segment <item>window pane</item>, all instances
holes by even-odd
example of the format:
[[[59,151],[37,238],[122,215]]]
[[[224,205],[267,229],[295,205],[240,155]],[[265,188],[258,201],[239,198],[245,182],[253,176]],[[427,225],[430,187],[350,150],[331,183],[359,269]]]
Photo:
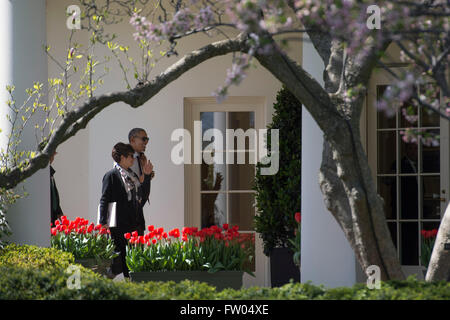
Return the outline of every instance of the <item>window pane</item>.
[[[201,227],[203,228],[208,227],[214,225],[221,225],[226,222],[226,193],[215,193],[213,194],[201,194]]]
[[[230,190],[251,190],[254,184],[255,170],[255,166],[250,164],[235,164],[231,165],[228,165],[229,173],[229,180]]]
[[[400,223],[401,231],[401,265],[419,265],[418,240],[418,233],[419,235],[418,227],[418,223],[414,222],[406,222]]]
[[[406,143],[399,137],[401,147],[400,154],[400,173],[411,173],[418,174],[418,145],[415,143]]]
[[[440,125],[440,116],[436,113],[430,110],[425,108],[421,108],[421,115],[422,121],[421,126],[424,127],[439,127]],[[423,91],[427,90],[426,86],[430,86],[434,87],[432,91],[437,93],[436,94],[434,98],[435,99],[439,101],[440,101],[440,94],[439,87],[437,87],[437,91],[435,85],[431,83],[426,84],[426,85],[421,87],[421,91]]]
[[[402,219],[418,219],[418,177],[414,176],[408,176],[406,177],[400,177],[400,210]]]
[[[240,230],[245,231],[254,231],[254,225],[253,221],[255,213],[254,202],[254,193],[242,193],[238,194],[232,193],[229,196],[229,215],[230,213],[229,222],[232,225],[238,225]]]
[[[378,191],[380,195],[384,200],[384,207],[387,220],[388,219],[396,219],[397,216],[396,211],[397,192],[396,183],[396,177],[391,176],[387,177],[378,177]]]
[[[255,165],[250,163],[250,155],[252,156],[256,153],[242,152],[235,152],[229,153],[229,157],[233,157],[233,164],[228,164],[227,167],[229,174],[229,190],[251,190],[254,184],[255,170]]]
[[[228,129],[233,129],[234,138],[232,134],[231,136],[230,145],[228,146],[229,150],[256,150],[258,141],[257,133],[255,129],[254,120],[254,112],[228,112]]]
[[[201,167],[201,191],[226,191],[226,164],[206,164],[203,160]]]
[[[377,142],[378,148],[377,146],[378,162],[378,167],[377,174],[389,174],[396,173],[396,131],[382,131],[378,133]]]
[[[423,172],[428,173],[440,173],[440,147],[438,146],[427,146],[423,144],[422,145],[422,164]],[[441,130],[430,130],[431,133],[439,135],[440,131]]]
[[[377,128],[382,129],[395,128],[396,126],[396,118],[395,114],[391,117],[386,116],[385,112],[381,110],[377,110]],[[386,89],[387,85],[378,85],[377,88],[377,101],[378,101],[382,98],[383,94]]]
[[[255,117],[254,112],[228,112],[228,128],[231,129],[242,129],[245,131],[250,128],[255,128]]]
[[[395,247],[396,247],[397,250],[397,223],[395,222],[388,222],[388,226],[391,236],[393,242]]]
[[[423,182],[423,219],[440,219],[441,206],[440,195],[440,176],[422,176]]]
[[[422,108],[421,114],[422,118],[422,127],[439,127],[440,125],[440,116],[436,113],[432,111]]]
[[[216,141],[216,145],[214,147],[215,150],[219,150],[219,145],[224,146],[220,149],[224,150],[225,148],[226,119],[226,112],[200,112],[200,119],[202,123],[202,137],[198,137],[202,143],[202,150],[212,143]],[[203,141],[204,133],[210,129],[217,129],[220,131],[216,131],[217,136],[212,134],[211,138],[204,139],[208,141]],[[217,141],[214,139],[220,139]]]
[[[399,128],[417,127],[418,125],[418,113],[417,108],[407,101],[400,107],[399,118],[400,125]]]

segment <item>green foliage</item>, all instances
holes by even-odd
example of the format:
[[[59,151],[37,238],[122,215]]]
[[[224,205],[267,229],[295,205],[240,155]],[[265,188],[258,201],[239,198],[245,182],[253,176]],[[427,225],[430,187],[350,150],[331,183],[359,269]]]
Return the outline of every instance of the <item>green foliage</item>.
[[[279,146],[280,160],[278,173],[274,175],[261,175],[260,170],[263,165],[258,163],[254,189],[256,193],[256,203],[259,214],[255,216],[255,230],[260,233],[264,243],[264,253],[270,256],[270,251],[276,247],[289,247],[288,239],[294,238],[294,234],[297,224],[294,218],[294,213],[301,211],[301,104],[284,86],[278,93],[276,102],[273,107],[275,111],[272,122],[267,129],[279,129]],[[270,135],[268,130],[267,150],[271,149]]]
[[[60,232],[57,236],[52,236],[51,241],[52,247],[63,251],[72,253],[76,259],[80,259],[95,258],[100,260],[113,258],[118,255],[114,251],[115,247],[113,241],[110,236],[97,234],[77,234],[73,233],[66,235]]]
[[[73,263],[74,259],[72,255],[55,249],[41,248],[34,246],[12,244],[0,251],[0,300],[6,299],[93,300],[151,300],[162,299],[199,300],[203,299],[220,300],[261,300],[274,299],[289,300],[399,300],[450,300],[450,282],[427,283],[411,277],[404,281],[382,282],[379,290],[375,289],[371,290],[364,284],[357,284],[352,287],[345,287],[330,289],[310,284],[290,283],[278,288],[270,288],[252,287],[240,290],[226,289],[219,292],[213,287],[203,283],[188,280],[177,283],[171,281],[163,282],[132,283],[127,281],[121,282],[116,282],[98,275],[80,266],[81,274],[80,289],[68,289],[67,281],[70,274],[65,272],[68,266]]]
[[[230,233],[223,233],[219,227],[202,229],[203,236],[197,236],[192,233],[188,235],[184,233],[182,241],[177,238],[171,237],[164,239],[155,240],[154,243],[149,239],[144,243],[131,239],[127,249],[126,260],[128,268],[131,272],[154,271],[207,271],[212,273],[223,270],[230,270],[243,271],[253,275],[250,269],[250,265],[254,256],[252,250],[254,246],[254,239],[252,234],[240,234],[229,229]],[[210,231],[208,235],[205,230]],[[144,237],[140,238],[145,241]]]
[[[52,248],[42,248],[30,245],[25,245],[9,244],[0,250],[0,266],[36,269],[44,269],[51,270],[61,268],[66,269],[70,264],[74,263],[74,258],[72,254]]]
[[[0,187],[0,249],[3,249],[7,244],[3,238],[10,236],[12,232],[6,219],[6,213],[9,207],[17,201],[22,195],[18,194],[13,190],[8,190]]]

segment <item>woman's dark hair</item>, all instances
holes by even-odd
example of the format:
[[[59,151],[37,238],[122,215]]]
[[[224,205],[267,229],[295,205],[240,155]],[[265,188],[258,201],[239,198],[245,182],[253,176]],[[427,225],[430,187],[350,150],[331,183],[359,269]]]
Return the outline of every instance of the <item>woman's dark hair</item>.
[[[115,145],[114,146],[112,150],[112,157],[118,164],[120,161],[122,156],[126,157],[131,154],[131,155],[134,154],[134,150],[130,144],[127,144],[120,142]]]

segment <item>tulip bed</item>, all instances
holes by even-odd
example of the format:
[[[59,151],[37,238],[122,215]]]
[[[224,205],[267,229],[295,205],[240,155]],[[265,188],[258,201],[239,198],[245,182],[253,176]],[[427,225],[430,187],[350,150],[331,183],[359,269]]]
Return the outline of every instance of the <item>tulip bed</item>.
[[[67,267],[72,264],[74,260],[73,255],[51,248],[40,248],[35,246],[11,244],[0,250],[0,300],[11,299],[29,299],[38,300],[42,299],[71,300],[97,300],[101,299],[112,300],[130,299],[141,300],[172,299],[189,300],[208,299],[215,300],[219,299],[230,300],[263,300],[270,299],[289,300],[401,300],[450,300],[450,282],[427,283],[410,277],[407,281],[398,281],[382,282],[380,290],[369,290],[365,284],[357,284],[352,287],[329,289],[309,284],[291,283],[278,288],[269,288],[253,287],[239,290],[227,289],[219,292],[213,287],[203,283],[188,281],[177,283],[171,282],[145,283],[115,282],[92,272],[80,266],[81,272],[81,288],[77,290],[69,289],[66,282],[70,276],[66,271]]]
[[[128,233],[124,235],[129,242],[126,259],[128,267],[131,272],[159,271],[204,271],[215,272],[225,270],[243,271],[253,275],[251,268],[251,263],[254,258],[254,234],[239,233],[238,226],[229,227],[228,224],[223,224],[223,229],[217,226],[213,226],[200,230],[196,228],[184,227],[181,232],[176,228],[166,233],[163,228],[148,227],[148,233],[143,236],[138,236],[136,232]]]
[[[76,259],[86,259],[91,258],[101,260],[109,260],[117,256],[114,244],[108,230],[99,225],[95,225],[87,220],[79,217],[72,221],[68,220],[65,216],[61,216],[61,223],[57,220],[54,227],[51,228],[51,246],[62,251],[72,253]]]

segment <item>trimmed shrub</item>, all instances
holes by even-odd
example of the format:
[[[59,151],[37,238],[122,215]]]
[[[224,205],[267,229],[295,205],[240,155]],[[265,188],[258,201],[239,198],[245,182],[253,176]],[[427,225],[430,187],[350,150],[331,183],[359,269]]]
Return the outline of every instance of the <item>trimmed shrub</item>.
[[[74,258],[72,254],[52,248],[42,248],[30,245],[25,245],[9,244],[9,245],[0,250],[0,266],[12,266],[20,268],[25,268],[46,269],[51,270],[61,268],[66,269],[69,265],[74,263]]]
[[[80,289],[68,289],[67,282],[70,275],[64,271],[73,261],[73,256],[57,250],[30,246],[9,245],[6,249],[0,251],[0,300],[12,299],[17,300],[27,299],[40,300],[154,300],[223,300],[267,300],[271,299],[284,300],[426,300],[450,300],[450,282],[427,283],[411,277],[404,281],[397,281],[383,282],[380,289],[369,290],[365,284],[357,284],[350,288],[346,287],[330,289],[310,284],[291,283],[275,288],[266,288],[254,287],[238,290],[226,289],[219,292],[213,287],[206,284],[187,280],[179,283],[169,282],[132,283],[128,281],[114,282],[80,266],[81,275],[80,284]]]

